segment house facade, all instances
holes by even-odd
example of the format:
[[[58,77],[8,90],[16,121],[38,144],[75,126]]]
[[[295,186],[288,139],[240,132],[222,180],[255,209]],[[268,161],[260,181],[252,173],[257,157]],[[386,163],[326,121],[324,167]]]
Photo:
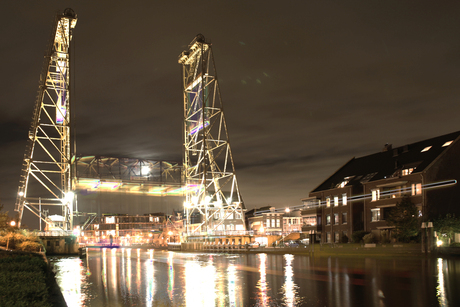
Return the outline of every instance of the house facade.
[[[392,227],[386,223],[390,210],[406,196],[418,208],[418,215],[421,221],[431,221],[440,215],[451,213],[460,214],[460,187],[457,181],[460,179],[460,131],[395,148],[387,144],[381,152],[350,160],[310,193],[308,198],[302,199],[306,208],[302,211],[303,223],[303,231],[314,231],[321,242],[326,243],[339,243],[349,241],[353,232],[362,230],[371,232],[379,239],[390,238]]]

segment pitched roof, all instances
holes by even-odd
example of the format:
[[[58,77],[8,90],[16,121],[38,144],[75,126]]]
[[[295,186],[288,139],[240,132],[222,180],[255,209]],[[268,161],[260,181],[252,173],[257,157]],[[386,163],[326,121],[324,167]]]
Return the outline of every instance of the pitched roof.
[[[412,174],[424,171],[428,166],[448,148],[448,142],[456,140],[460,135],[460,131],[425,140],[395,148],[391,148],[391,145],[386,145],[384,151],[358,158],[353,158],[316,188],[311,193],[336,188],[341,184],[348,186],[393,177],[397,171],[413,168]]]

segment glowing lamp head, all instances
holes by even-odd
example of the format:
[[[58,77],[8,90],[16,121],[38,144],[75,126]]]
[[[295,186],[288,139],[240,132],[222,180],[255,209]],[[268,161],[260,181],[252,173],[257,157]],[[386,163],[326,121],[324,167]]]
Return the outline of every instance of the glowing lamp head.
[[[24,192],[20,191],[19,193],[18,191],[18,195],[21,197],[24,196]]]
[[[436,243],[439,248],[443,243],[443,241],[442,240],[438,240]]]
[[[10,222],[10,224],[12,227],[16,226],[16,222],[14,220]]]
[[[169,231],[168,234],[170,236],[173,234],[172,231]]]
[[[289,207],[285,209],[285,212],[288,213],[290,212],[290,208]]]

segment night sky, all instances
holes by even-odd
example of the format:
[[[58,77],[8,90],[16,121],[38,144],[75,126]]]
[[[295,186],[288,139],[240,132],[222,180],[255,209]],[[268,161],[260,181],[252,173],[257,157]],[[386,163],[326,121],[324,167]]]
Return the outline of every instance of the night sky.
[[[72,70],[73,98],[78,154],[182,161],[182,111],[181,76],[178,56],[199,32],[212,42],[239,187],[247,209],[268,205],[279,207],[301,205],[301,199],[350,159],[380,151],[386,142],[398,146],[460,130],[460,17],[460,1],[403,1],[399,0],[333,1],[131,1],[47,1],[4,1],[0,4],[1,70],[0,115],[0,201],[12,215],[26,141],[46,45],[50,36],[55,13],[71,6],[79,17],[74,32]]]

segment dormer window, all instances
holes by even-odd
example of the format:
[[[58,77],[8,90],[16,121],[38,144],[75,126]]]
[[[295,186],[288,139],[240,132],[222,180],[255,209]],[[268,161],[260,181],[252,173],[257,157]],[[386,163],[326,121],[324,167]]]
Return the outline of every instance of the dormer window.
[[[446,142],[441,146],[443,147],[450,146],[448,145],[452,144],[453,141],[452,140],[447,142]]]
[[[416,168],[405,168],[407,169],[403,169],[401,173],[403,177],[404,176],[411,174],[414,170]]]
[[[345,177],[342,182],[337,185],[336,188],[341,188],[345,187],[348,183],[354,176],[348,176],[350,177]]]
[[[421,152],[425,152],[431,149],[432,146],[428,146],[424,148]]]

